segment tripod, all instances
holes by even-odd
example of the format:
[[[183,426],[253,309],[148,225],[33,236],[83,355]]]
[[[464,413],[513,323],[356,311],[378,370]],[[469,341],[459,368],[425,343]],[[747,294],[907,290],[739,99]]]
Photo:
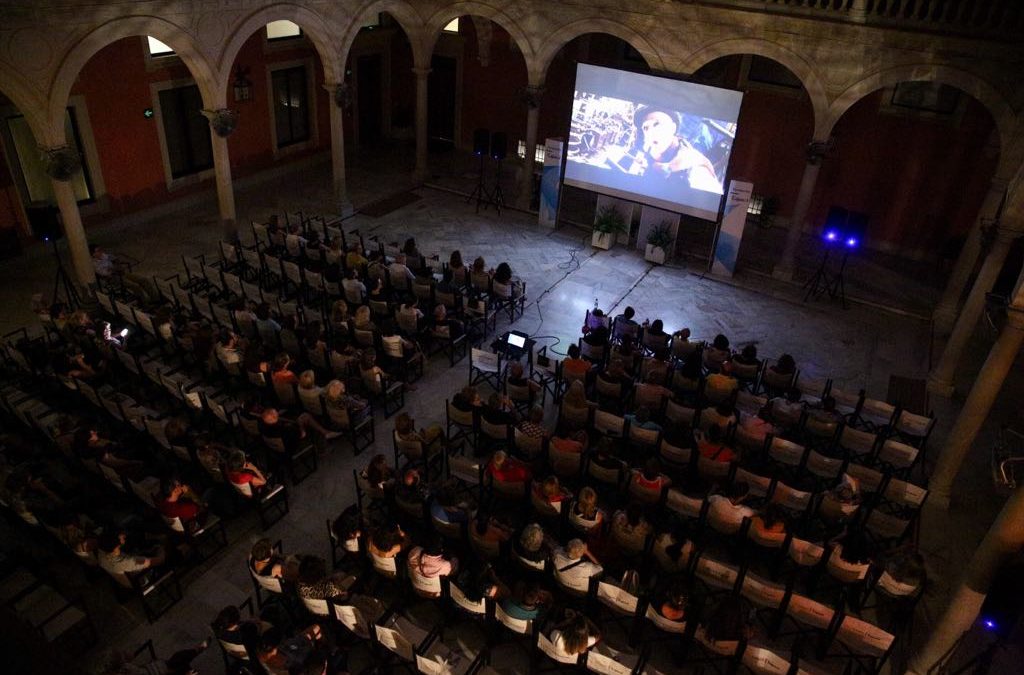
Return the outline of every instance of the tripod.
[[[501,178],[503,158],[498,158],[495,179],[495,186],[490,203],[493,203],[496,207],[498,215],[500,215],[501,208],[505,205],[503,194],[501,187]]]
[[[825,292],[831,300],[839,297],[843,309],[847,309],[845,293],[844,273],[850,251],[844,249],[838,271],[833,273],[829,269],[828,263],[831,253],[831,248],[826,246],[819,266],[815,274],[802,286],[806,291],[804,298],[804,302],[812,298],[816,298]]]
[[[54,285],[51,304],[57,304],[62,290],[67,304],[71,308],[77,307],[80,303],[80,299],[78,293],[74,284],[71,280],[63,264],[62,258],[58,249],[56,239],[49,238],[56,263],[56,267]]]
[[[476,197],[476,213],[479,213],[480,207],[482,203],[486,206],[487,204],[492,203],[492,198],[485,186],[484,173],[484,165],[486,157],[484,153],[479,153],[480,160],[478,172],[478,178],[477,185],[467,198],[466,203],[470,203]]]

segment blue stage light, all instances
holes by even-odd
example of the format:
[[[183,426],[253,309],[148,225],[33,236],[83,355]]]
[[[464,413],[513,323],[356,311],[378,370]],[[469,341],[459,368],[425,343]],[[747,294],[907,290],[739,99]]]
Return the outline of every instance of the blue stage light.
[[[858,244],[858,240],[854,237],[850,237],[846,239],[846,246],[850,248],[855,248]]]
[[[824,234],[824,240],[831,242],[836,241],[839,237],[838,231],[829,229]]]

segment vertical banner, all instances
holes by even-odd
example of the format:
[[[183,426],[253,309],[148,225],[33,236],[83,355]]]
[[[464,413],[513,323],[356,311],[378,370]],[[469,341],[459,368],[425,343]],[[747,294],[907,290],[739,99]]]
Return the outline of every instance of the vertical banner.
[[[562,140],[551,138],[545,140],[545,153],[540,188],[538,221],[541,226],[552,227],[557,227],[560,191],[563,174],[563,165],[564,145]],[[527,165],[533,165],[528,160]]]
[[[714,274],[722,276],[733,277],[740,244],[744,233],[748,205],[752,192],[753,187],[751,183],[734,180],[730,182],[725,202],[722,219],[718,234],[710,271]]]

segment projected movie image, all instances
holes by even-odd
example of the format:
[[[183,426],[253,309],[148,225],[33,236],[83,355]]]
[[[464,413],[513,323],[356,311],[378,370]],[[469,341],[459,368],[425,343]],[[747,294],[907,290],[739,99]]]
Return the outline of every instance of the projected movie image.
[[[567,153],[565,183],[712,220],[716,218],[725,183],[729,158],[736,134],[740,95],[736,92],[580,64],[578,73]]]

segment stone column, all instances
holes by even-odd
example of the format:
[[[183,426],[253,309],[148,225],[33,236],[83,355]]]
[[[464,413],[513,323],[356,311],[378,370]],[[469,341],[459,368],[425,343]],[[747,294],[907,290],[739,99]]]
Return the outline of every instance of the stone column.
[[[522,98],[527,107],[527,117],[525,137],[525,155],[516,206],[524,210],[529,209],[533,190],[534,157],[536,153],[539,106],[544,90],[542,85],[530,85],[525,88]]]
[[[353,206],[347,195],[345,158],[344,124],[343,119],[346,110],[351,109],[351,93],[347,82],[327,83],[323,87],[330,93],[333,104],[329,106],[331,135],[332,179],[332,197],[337,210],[342,216],[353,215]]]
[[[805,221],[814,192],[821,163],[829,148],[827,141],[814,140],[808,145],[806,154],[807,160],[802,177],[787,236],[783,253],[778,263],[773,270],[773,276],[780,279],[789,280],[793,278],[796,266],[796,256],[803,230]]]
[[[71,179],[81,168],[81,157],[67,144],[43,149],[46,171],[51,180],[53,190],[61,216],[63,229],[67,241],[75,276],[81,285],[88,286],[96,282],[95,272]]]
[[[973,272],[982,247],[982,229],[991,223],[997,215],[1007,188],[1007,180],[994,179],[979,211],[978,216],[969,233],[951,274],[942,298],[933,312],[933,324],[937,332],[948,335],[955,323],[960,301],[968,281]]]
[[[414,172],[414,180],[418,183],[425,182],[428,172],[428,79],[431,68],[413,68],[416,78],[416,118],[415,123],[416,145],[416,162]]]
[[[236,128],[238,117],[236,111],[224,107],[213,110],[202,110],[203,114],[207,117],[210,127],[219,213],[225,238],[233,241],[237,236],[236,216],[230,157],[227,138]]]
[[[953,646],[974,623],[994,578],[1000,567],[1008,557],[1019,551],[1024,544],[1024,488],[1017,488],[1006,503],[967,567],[960,586],[950,598],[949,603],[941,619],[931,632],[927,643],[908,663],[907,675],[923,675],[934,671],[939,662],[948,655]]]
[[[988,416],[995,401],[1024,341],[1024,298],[1018,298],[1021,304],[1010,305],[1006,324],[992,348],[961,409],[954,426],[947,438],[940,455],[934,472],[929,482],[930,495],[929,502],[941,508],[948,508],[952,486],[967,453],[973,445],[978,432]]]
[[[929,376],[928,383],[928,391],[945,396],[952,396],[954,375],[961,356],[975,329],[984,307],[986,293],[990,291],[1003,266],[1012,242],[1022,234],[1020,230],[1001,227],[995,227],[994,240],[985,258],[938,363]]]

